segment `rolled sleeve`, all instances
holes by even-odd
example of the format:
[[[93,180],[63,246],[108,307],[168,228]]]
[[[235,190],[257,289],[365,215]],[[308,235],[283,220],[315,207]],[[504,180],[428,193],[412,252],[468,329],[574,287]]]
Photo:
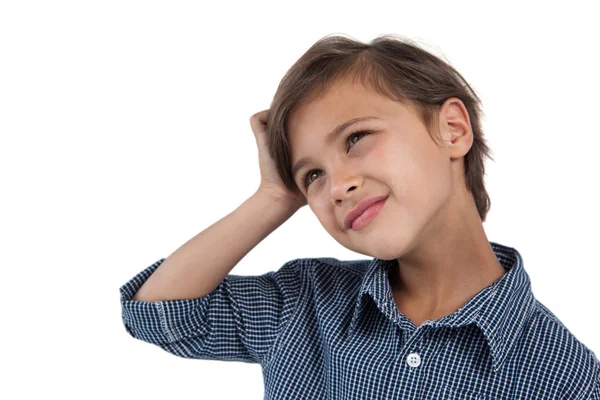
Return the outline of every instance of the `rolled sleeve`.
[[[165,259],[164,257],[136,275],[119,289],[122,308],[122,319],[128,333],[135,338],[156,345],[173,354],[185,358],[263,363],[271,347],[283,330],[296,309],[301,290],[301,266],[296,260],[286,263],[278,270],[255,276],[228,275],[211,293],[195,299],[148,302],[132,300],[133,296]]]

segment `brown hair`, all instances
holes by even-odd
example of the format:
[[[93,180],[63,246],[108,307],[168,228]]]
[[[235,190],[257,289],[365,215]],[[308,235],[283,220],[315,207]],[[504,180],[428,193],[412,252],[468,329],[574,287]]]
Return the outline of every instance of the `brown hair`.
[[[335,83],[348,78],[359,81],[380,94],[401,103],[415,106],[419,117],[435,142],[435,137],[432,132],[438,133],[437,117],[440,106],[450,97],[458,97],[468,110],[474,140],[471,148],[464,158],[466,187],[473,195],[481,220],[485,221],[491,202],[484,185],[485,157],[492,159],[480,125],[481,101],[475,92],[460,74],[446,62],[421,48],[410,39],[389,34],[375,38],[366,44],[343,36],[326,36],[318,41],[290,68],[281,81],[271,104],[267,126],[268,150],[275,162],[279,175],[288,189],[293,191],[297,190],[291,171],[291,156],[287,133],[287,120],[294,107],[317,98]]]

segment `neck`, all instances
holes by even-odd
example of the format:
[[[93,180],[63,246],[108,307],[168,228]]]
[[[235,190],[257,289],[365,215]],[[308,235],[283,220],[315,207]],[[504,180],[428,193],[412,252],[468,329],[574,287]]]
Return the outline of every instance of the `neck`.
[[[409,252],[398,259],[398,266],[390,270],[389,279],[396,302],[402,311],[415,310],[425,319],[434,319],[454,312],[480,291],[502,277],[506,271],[496,257],[487,238],[474,202],[466,201],[467,207],[449,212],[441,210],[440,215],[444,215],[421,232],[420,237],[428,239],[420,241],[417,237],[416,245]],[[433,232],[441,232],[438,236]]]

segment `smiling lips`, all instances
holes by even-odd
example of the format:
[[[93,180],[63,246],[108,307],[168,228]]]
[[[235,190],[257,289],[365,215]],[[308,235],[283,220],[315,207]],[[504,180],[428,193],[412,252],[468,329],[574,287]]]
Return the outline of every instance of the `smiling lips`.
[[[381,210],[385,204],[388,196],[384,195],[385,196],[378,196],[365,199],[360,202],[349,212],[344,220],[344,228],[349,229],[358,230],[370,222]]]

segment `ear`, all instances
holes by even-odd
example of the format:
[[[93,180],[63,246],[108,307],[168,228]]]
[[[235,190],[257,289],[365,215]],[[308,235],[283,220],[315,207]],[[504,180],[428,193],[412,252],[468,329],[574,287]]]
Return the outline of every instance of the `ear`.
[[[449,154],[452,159],[457,159],[465,156],[472,146],[473,140],[473,135],[468,112],[464,104],[459,98],[451,97],[446,100],[439,109],[439,128],[440,136],[443,142],[443,147]]]

